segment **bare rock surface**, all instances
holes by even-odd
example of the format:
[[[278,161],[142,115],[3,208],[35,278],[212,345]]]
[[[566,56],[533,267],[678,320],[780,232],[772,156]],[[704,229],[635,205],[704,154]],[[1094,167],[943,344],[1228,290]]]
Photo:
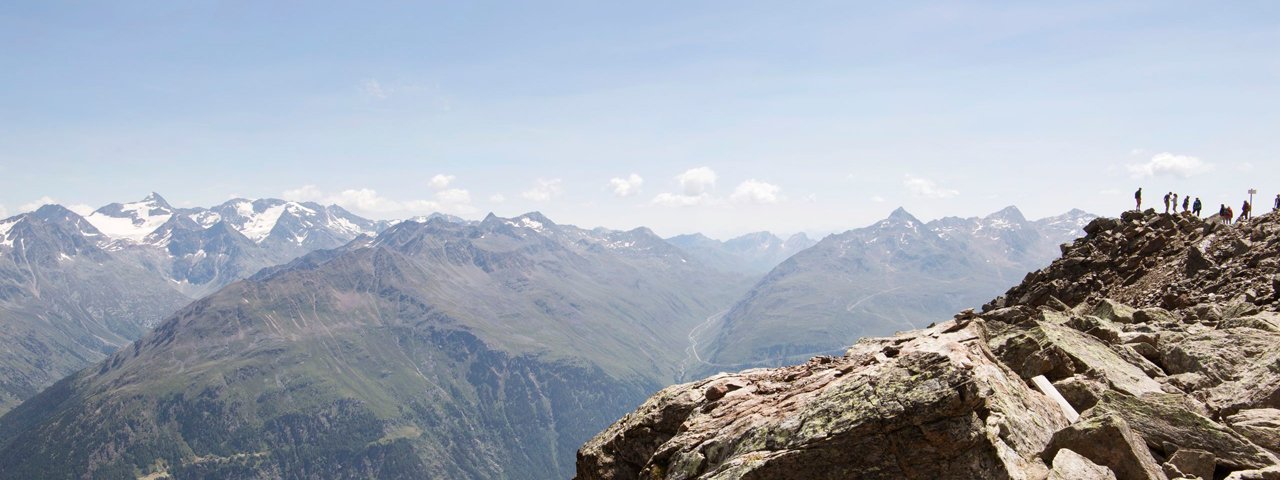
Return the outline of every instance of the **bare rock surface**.
[[[1059,408],[997,361],[986,346],[982,322],[963,324],[952,322],[897,337],[860,342],[841,358],[818,358],[804,365],[720,376],[699,382],[667,388],[583,447],[579,454],[579,479],[656,478],[686,479],[695,478],[1044,478],[1048,468],[1036,457],[1055,431],[1067,424]],[[744,385],[713,400],[707,396],[728,382]]]
[[[1109,469],[1093,462],[1081,455],[1069,449],[1064,448],[1057,451],[1052,462],[1052,468],[1049,474],[1048,480],[1116,480],[1115,474]]]

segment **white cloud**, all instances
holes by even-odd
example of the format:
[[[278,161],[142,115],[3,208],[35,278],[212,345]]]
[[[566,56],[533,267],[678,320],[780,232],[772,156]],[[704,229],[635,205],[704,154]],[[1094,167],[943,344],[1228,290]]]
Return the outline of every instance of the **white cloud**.
[[[875,203],[883,203],[887,201],[885,198],[879,195],[875,195],[871,197],[871,201]]]
[[[453,175],[437,174],[430,179],[428,183],[431,188],[438,189],[443,189],[448,187],[457,177]]]
[[[310,201],[319,202],[324,200],[324,196],[321,190],[316,185],[305,185],[296,189],[287,190],[282,193],[282,198],[286,200],[295,201]]]
[[[1249,162],[1243,162],[1237,166],[1237,170],[1243,172],[1248,172],[1253,171],[1255,167],[1253,163]]]
[[[535,180],[535,185],[530,189],[522,193],[523,198],[533,201],[541,202],[550,200],[561,195],[563,192],[561,185],[561,179],[540,179]]]
[[[344,190],[334,197],[330,197],[327,201],[345,207],[367,212],[386,213],[398,212],[406,209],[404,204],[380,195],[374,189],[363,188]]]
[[[415,215],[436,212],[456,214],[474,213],[475,209],[470,203],[470,195],[467,190],[458,188],[443,190],[435,193],[433,199],[418,199],[398,200],[379,194],[376,190],[368,188],[348,189],[332,195],[326,194],[315,185],[307,185],[296,189],[288,190],[282,195],[286,200],[301,201],[313,201],[328,204],[335,204],[362,214],[381,216]]]
[[[905,177],[903,184],[909,192],[918,197],[933,198],[946,198],[958,195],[960,191],[940,187],[937,183],[929,179],[913,176],[909,174]]]
[[[464,189],[454,188],[438,191],[435,195],[436,200],[445,203],[465,204],[471,202],[470,192]]]
[[[1133,178],[1146,178],[1159,176],[1185,178],[1209,172],[1214,169],[1214,165],[1207,163],[1196,157],[1185,155],[1178,155],[1167,152],[1155,154],[1148,162],[1137,164],[1130,164],[1126,166]]]
[[[18,212],[28,212],[36,210],[45,205],[52,204],[58,204],[58,201],[48,196],[42,196],[42,197],[31,202],[18,206]]]
[[[700,196],[714,188],[718,177],[716,173],[708,167],[700,167],[688,170],[676,176],[676,180],[680,185],[684,196]]]
[[[492,203],[502,203],[506,201],[505,195],[501,194],[494,194],[489,197],[489,201]]]
[[[739,203],[771,204],[778,203],[780,187],[775,185],[753,179],[749,179],[738,185],[730,196],[730,200]]]
[[[655,196],[651,203],[656,205],[672,207],[678,207],[704,205],[712,203],[714,200],[710,194],[706,193],[698,195],[683,195],[664,192]]]
[[[637,174],[633,173],[626,178],[619,178],[617,177],[610,179],[609,184],[613,190],[615,195],[619,197],[628,197],[638,194],[643,184],[643,178]]]
[[[679,193],[664,192],[657,195],[650,202],[655,205],[674,207],[706,205],[720,202],[710,193],[715,187],[718,176],[710,167],[698,167],[686,171],[676,176],[675,180],[680,186]]]
[[[67,205],[66,208],[82,216],[87,216],[91,214],[96,209],[86,204],[74,204],[70,205]],[[1,214],[0,217],[4,217]]]
[[[379,100],[384,100],[390,97],[390,90],[384,88],[378,80],[374,79],[364,79],[360,85],[360,92],[367,96]]]

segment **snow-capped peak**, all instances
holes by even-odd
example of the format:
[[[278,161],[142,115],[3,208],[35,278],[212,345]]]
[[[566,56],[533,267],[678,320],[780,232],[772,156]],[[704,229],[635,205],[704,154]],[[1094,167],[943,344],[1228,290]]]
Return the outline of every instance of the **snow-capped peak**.
[[[148,235],[167,222],[174,212],[172,207],[160,196],[153,192],[141,201],[122,204],[114,203],[100,208],[85,218],[98,230],[113,240],[123,240],[135,243],[140,242]]]

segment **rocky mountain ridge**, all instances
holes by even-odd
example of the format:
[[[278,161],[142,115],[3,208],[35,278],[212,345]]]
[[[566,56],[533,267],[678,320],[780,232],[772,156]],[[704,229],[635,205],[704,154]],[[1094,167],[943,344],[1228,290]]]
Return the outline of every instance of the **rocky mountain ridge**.
[[[1094,220],[1085,227],[1086,236],[1062,248],[1062,257],[977,311],[967,310],[946,321],[890,337],[863,339],[838,357],[817,357],[802,365],[729,373],[665,389],[580,448],[576,478],[758,479],[777,478],[1248,479],[1280,478],[1280,293],[1280,215],[1272,214],[1232,226],[1149,210]]]
[[[983,217],[950,217],[924,222],[898,207],[888,217],[869,226],[831,235],[776,266],[716,323],[706,330],[701,357],[706,359],[705,374],[725,369],[780,365],[801,361],[815,354],[836,354],[857,339],[925,326],[929,320],[968,307],[976,307],[1018,282],[1028,272],[1044,267],[1059,254],[1058,246],[1085,234],[1081,228],[1095,216],[1079,210],[1034,221],[1026,219],[1016,207],[1008,207]]]

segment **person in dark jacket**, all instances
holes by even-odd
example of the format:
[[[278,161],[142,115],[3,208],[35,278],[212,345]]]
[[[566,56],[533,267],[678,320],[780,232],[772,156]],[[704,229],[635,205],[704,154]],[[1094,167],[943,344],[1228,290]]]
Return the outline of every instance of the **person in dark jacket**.
[[[1141,211],[1142,193],[1142,189],[1141,187],[1135,192],[1134,196],[1136,204],[1136,209]]]
[[[1279,193],[1276,197],[1275,202],[1275,206],[1274,204],[1273,210],[1280,210],[1280,195]]]
[[[1251,218],[1251,205],[1246,199],[1242,205],[1239,221],[1244,221]]]
[[[1183,199],[1182,210],[1184,214],[1190,211],[1189,207],[1191,199],[1189,195],[1187,195],[1183,197]]]
[[[1193,213],[1196,217],[1200,217],[1202,210],[1202,204],[1201,200],[1197,197],[1193,204]]]
[[[1163,198],[1164,204],[1164,213],[1169,213],[1170,202],[1170,198],[1172,194],[1172,192],[1168,192]]]

